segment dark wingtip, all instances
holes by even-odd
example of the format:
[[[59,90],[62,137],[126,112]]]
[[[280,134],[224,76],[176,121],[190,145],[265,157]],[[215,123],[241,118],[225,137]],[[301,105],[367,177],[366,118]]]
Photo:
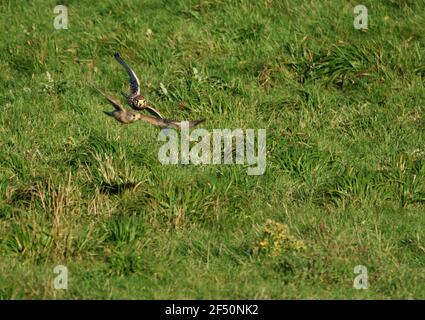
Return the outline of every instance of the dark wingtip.
[[[193,121],[193,126],[196,126],[205,122],[207,120],[205,119],[199,119],[201,120],[197,120]]]
[[[103,112],[107,115],[113,117],[114,117],[113,113],[112,112],[104,111]]]
[[[117,53],[114,53],[114,57],[117,59],[121,58],[121,56],[119,52],[115,52]]]

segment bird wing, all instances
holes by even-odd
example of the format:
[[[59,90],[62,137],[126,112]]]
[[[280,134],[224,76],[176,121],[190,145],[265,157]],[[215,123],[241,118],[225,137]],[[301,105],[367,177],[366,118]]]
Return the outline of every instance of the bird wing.
[[[179,121],[164,119],[164,121],[167,125],[169,127],[177,128],[181,128],[181,123],[184,121]],[[206,119],[200,119],[198,120],[188,121],[189,123],[189,128],[195,127],[196,126],[206,121]]]
[[[164,127],[165,127],[165,124],[164,119],[156,117],[145,115],[140,114],[140,120],[147,122],[153,125]]]
[[[157,126],[170,128],[179,129],[181,128],[181,121],[177,121],[168,119],[163,119],[161,118],[144,115],[140,115],[141,120]],[[200,119],[202,120],[189,121],[189,126],[190,128],[198,125],[204,122],[206,120],[204,119]]]
[[[148,106],[143,109],[145,109],[151,114],[156,117],[158,117],[162,119],[163,117],[159,111],[154,108],[150,106]]]
[[[115,53],[114,56],[117,61],[123,66],[127,73],[129,77],[130,88],[131,90],[131,94],[140,94],[140,82],[136,74],[135,73],[128,65],[123,59],[119,53]]]
[[[114,99],[108,95],[103,92],[99,89],[95,87],[95,89],[105,97],[114,107],[117,111],[124,111],[124,108]]]

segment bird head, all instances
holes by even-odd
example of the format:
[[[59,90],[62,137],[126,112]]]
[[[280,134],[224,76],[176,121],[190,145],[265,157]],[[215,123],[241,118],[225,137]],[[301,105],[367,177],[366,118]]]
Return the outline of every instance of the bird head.
[[[131,111],[127,113],[127,117],[129,122],[133,122],[137,121],[141,119],[141,115],[139,113],[131,112]]]
[[[146,99],[144,97],[140,96],[136,101],[136,103],[138,106],[138,107],[142,108],[147,107],[148,104],[147,103]]]

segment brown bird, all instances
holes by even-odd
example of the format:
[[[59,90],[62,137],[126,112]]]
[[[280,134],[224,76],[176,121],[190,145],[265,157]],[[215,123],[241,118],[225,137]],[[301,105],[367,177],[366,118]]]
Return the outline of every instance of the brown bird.
[[[105,114],[114,118],[121,123],[125,124],[129,124],[141,120],[149,123],[153,125],[159,126],[163,128],[173,128],[177,129],[181,128],[181,123],[183,122],[173,120],[156,117],[145,115],[129,110],[124,109],[117,101],[97,88],[94,88],[98,91],[114,106],[114,111],[110,112],[104,111]],[[202,120],[188,121],[189,127],[193,127],[203,123],[206,119],[200,119]]]
[[[140,82],[136,74],[124,60],[119,53],[115,53],[114,56],[117,61],[121,64],[126,71],[129,77],[130,93],[128,94],[121,92],[125,98],[130,107],[136,110],[146,110],[156,117],[163,118],[160,112],[151,106],[143,95],[140,94]]]

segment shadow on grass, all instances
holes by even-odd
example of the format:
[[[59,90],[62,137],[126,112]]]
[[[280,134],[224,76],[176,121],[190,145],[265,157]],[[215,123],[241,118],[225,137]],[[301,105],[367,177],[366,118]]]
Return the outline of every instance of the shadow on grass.
[[[120,194],[127,190],[136,188],[137,184],[136,182],[116,183],[109,183],[103,182],[100,187],[100,192],[106,194],[111,194],[115,195]]]

